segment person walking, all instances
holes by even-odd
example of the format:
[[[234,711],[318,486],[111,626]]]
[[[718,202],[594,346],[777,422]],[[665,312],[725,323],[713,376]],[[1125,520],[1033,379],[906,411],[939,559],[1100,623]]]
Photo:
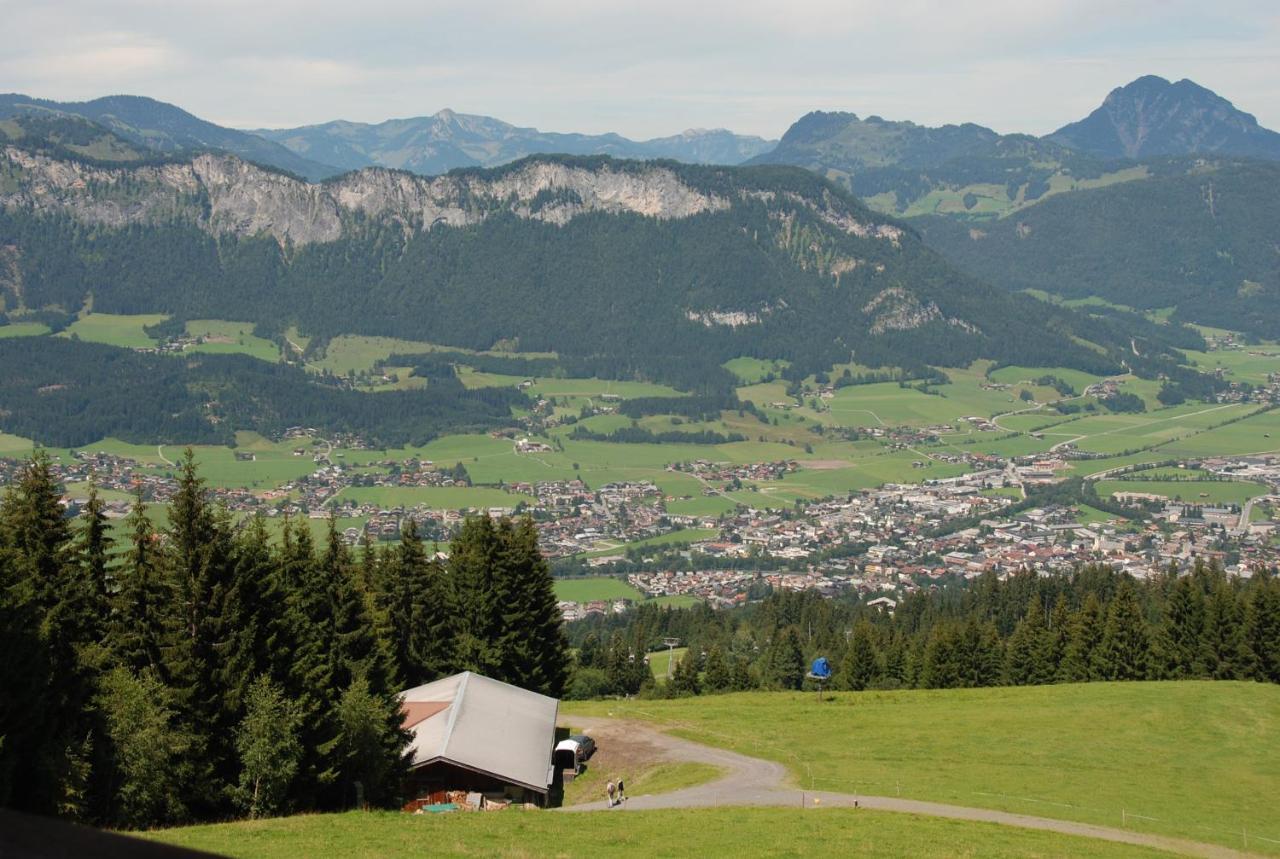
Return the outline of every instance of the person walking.
[[[608,806],[611,808],[615,806],[615,794],[616,788],[614,783],[611,779],[607,784]]]
[[[626,798],[624,794],[624,781],[620,778],[617,784],[617,800],[620,805]]]

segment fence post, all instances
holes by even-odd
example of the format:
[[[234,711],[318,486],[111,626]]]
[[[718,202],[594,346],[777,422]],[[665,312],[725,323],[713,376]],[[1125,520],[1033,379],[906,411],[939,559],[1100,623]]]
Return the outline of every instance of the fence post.
[[[1122,828],[1127,827],[1127,819],[1125,810],[1122,807]]]

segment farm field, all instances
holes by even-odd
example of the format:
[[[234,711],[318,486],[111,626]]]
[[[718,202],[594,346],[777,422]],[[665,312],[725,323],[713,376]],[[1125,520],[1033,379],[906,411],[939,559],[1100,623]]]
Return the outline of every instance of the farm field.
[[[1186,351],[1185,353],[1190,362],[1203,372],[1210,372],[1221,367],[1228,380],[1263,384],[1267,382],[1268,374],[1280,372],[1280,344],[1266,343],[1235,350],[1219,350],[1210,352]]]
[[[1169,455],[1179,457],[1219,456],[1280,451],[1280,409],[1274,409],[1267,412],[1256,414],[1234,423],[1216,428],[1178,441],[1161,450]]]
[[[558,578],[555,582],[556,599],[580,602],[586,602],[598,600],[630,599],[638,602],[644,598],[642,594],[628,583],[618,578],[602,577],[568,578]]]
[[[851,809],[715,808],[613,813],[508,812],[492,814],[406,815],[392,812],[313,815],[178,828],[145,833],[144,838],[244,859],[292,859],[299,856],[340,856],[355,859],[396,859],[422,856],[426,844],[432,855],[450,857],[613,856],[640,859],[734,854],[744,856],[805,856],[805,845],[818,844],[831,856],[949,858],[961,856],[1008,859],[1015,857],[1155,857],[1169,854],[1136,847],[993,824]]]
[[[144,332],[144,327],[155,325],[167,319],[167,315],[161,314],[120,315],[116,314],[89,313],[82,316],[56,336],[69,337],[75,336],[81,340],[128,348],[146,348],[156,346],[156,341]]]
[[[206,319],[208,320],[191,320],[186,323],[186,331],[189,336],[205,338],[205,342],[190,347],[184,351],[216,354],[242,353],[258,359],[274,363],[280,359],[280,351],[276,344],[269,340],[253,335],[253,323]]]
[[[1280,831],[1271,799],[1280,788],[1280,687],[1244,682],[1163,682],[1155,683],[1107,683],[967,690],[836,693],[818,701],[812,693],[751,693],[662,701],[619,701],[566,704],[566,711],[655,721],[681,736],[785,763],[799,786],[929,800],[1115,826],[1124,818],[1134,830],[1240,847],[1242,829],[1246,829],[1251,850],[1280,854]]]
[[[1117,492],[1131,492],[1152,494],[1196,504],[1221,504],[1242,505],[1250,498],[1267,494],[1267,488],[1255,483],[1219,481],[1167,481],[1145,480],[1102,480],[1097,483],[1097,493],[1103,497],[1110,497]]]
[[[989,377],[992,381],[1008,384],[1017,384],[1021,382],[1028,382],[1047,375],[1053,375],[1069,384],[1081,395],[1090,384],[1100,381],[1102,377],[1082,371],[1064,367],[1037,367],[1007,366],[990,372]]]

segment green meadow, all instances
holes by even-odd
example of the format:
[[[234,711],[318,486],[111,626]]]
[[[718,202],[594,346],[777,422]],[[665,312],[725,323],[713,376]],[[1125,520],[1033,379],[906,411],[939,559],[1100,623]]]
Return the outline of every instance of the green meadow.
[[[186,322],[186,331],[189,336],[203,338],[206,342],[191,346],[185,351],[215,354],[243,353],[258,359],[274,363],[280,359],[280,350],[272,341],[253,335],[253,323],[205,319]]]
[[[684,737],[785,763],[798,787],[912,798],[1115,826],[1125,820],[1135,830],[1239,847],[1247,829],[1251,850],[1280,854],[1280,826],[1272,802],[1280,786],[1280,687],[1253,682],[1106,683],[987,689],[845,693],[750,693],[671,700],[568,703],[567,711],[652,721]]]
[[[144,332],[145,327],[155,325],[167,319],[167,315],[156,314],[123,315],[99,313],[85,313],[57,336],[76,337],[81,340],[128,348],[147,348],[156,346],[156,341]]]
[[[406,859],[425,855],[448,857],[622,857],[626,859],[681,859],[730,853],[740,856],[805,856],[819,844],[823,853],[830,856],[952,859],[959,856],[1001,859],[1086,856],[1102,858],[1168,856],[1165,852],[1047,832],[983,823],[850,809],[715,808],[608,813],[506,812],[491,814],[406,815],[393,812],[314,815],[187,827],[145,833],[148,839],[243,859],[293,859],[300,856],[339,856],[354,859]]]
[[[569,578],[558,578],[555,582],[557,599],[579,602],[586,602],[599,600],[628,599],[639,601],[643,599],[643,594],[626,582],[619,578],[599,576],[601,577]]]
[[[1254,483],[1221,481],[1168,481],[1146,480],[1100,480],[1095,488],[1101,497],[1109,497],[1118,492],[1132,492],[1159,495],[1175,500],[1198,504],[1224,504],[1243,505],[1248,499],[1268,493],[1266,487]]]
[[[35,322],[10,322],[9,324],[0,326],[0,339],[33,336],[41,336],[49,333],[50,329],[46,324]]]

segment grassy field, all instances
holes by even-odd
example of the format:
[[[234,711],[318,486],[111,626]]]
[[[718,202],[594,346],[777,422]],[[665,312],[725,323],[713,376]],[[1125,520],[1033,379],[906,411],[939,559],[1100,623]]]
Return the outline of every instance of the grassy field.
[[[46,335],[50,330],[48,326],[42,323],[34,322],[12,322],[6,325],[0,326],[0,339],[19,337]]]
[[[1108,480],[1101,480],[1096,487],[1098,494],[1103,497],[1110,497],[1117,492],[1132,492],[1159,495],[1170,499],[1199,504],[1225,504],[1242,505],[1250,498],[1266,494],[1268,490],[1259,484],[1243,482],[1211,481]]]
[[[81,340],[128,348],[146,348],[156,346],[156,341],[145,333],[144,327],[158,324],[169,317],[162,314],[116,315],[118,314],[88,313],[75,321],[57,336],[76,336]]]
[[[557,599],[579,602],[616,599],[629,599],[637,601],[643,599],[643,594],[620,578],[603,577],[569,578],[560,578],[554,581]]]
[[[648,653],[650,669],[654,677],[660,679],[665,679],[669,666],[672,671],[687,651],[688,647],[677,647],[669,650],[665,649]]]
[[[320,856],[351,857],[355,859],[397,859],[427,855],[453,857],[634,857],[638,859],[721,855],[756,856],[812,856],[816,844],[829,856],[1012,859],[1016,857],[1155,857],[1169,854],[1130,846],[998,825],[851,809],[719,808],[563,815],[555,812],[507,812],[495,814],[414,815],[357,812],[187,827],[147,833],[149,839],[246,859],[290,859]]]
[[[1242,828],[1248,828],[1251,848],[1280,854],[1280,828],[1272,801],[1280,787],[1280,687],[1253,683],[1187,682],[1104,684],[966,690],[842,693],[821,701],[806,693],[745,694],[664,701],[617,701],[566,705],[566,710],[647,719],[675,728],[680,735],[786,763],[798,784],[821,789],[900,796],[1117,826],[1126,818],[1134,829],[1239,847]]]
[[[279,360],[280,351],[276,344],[253,334],[253,323],[218,320],[191,320],[186,323],[187,334],[193,337],[204,337],[206,342],[189,347],[187,351],[216,354],[241,353],[273,363]]]

